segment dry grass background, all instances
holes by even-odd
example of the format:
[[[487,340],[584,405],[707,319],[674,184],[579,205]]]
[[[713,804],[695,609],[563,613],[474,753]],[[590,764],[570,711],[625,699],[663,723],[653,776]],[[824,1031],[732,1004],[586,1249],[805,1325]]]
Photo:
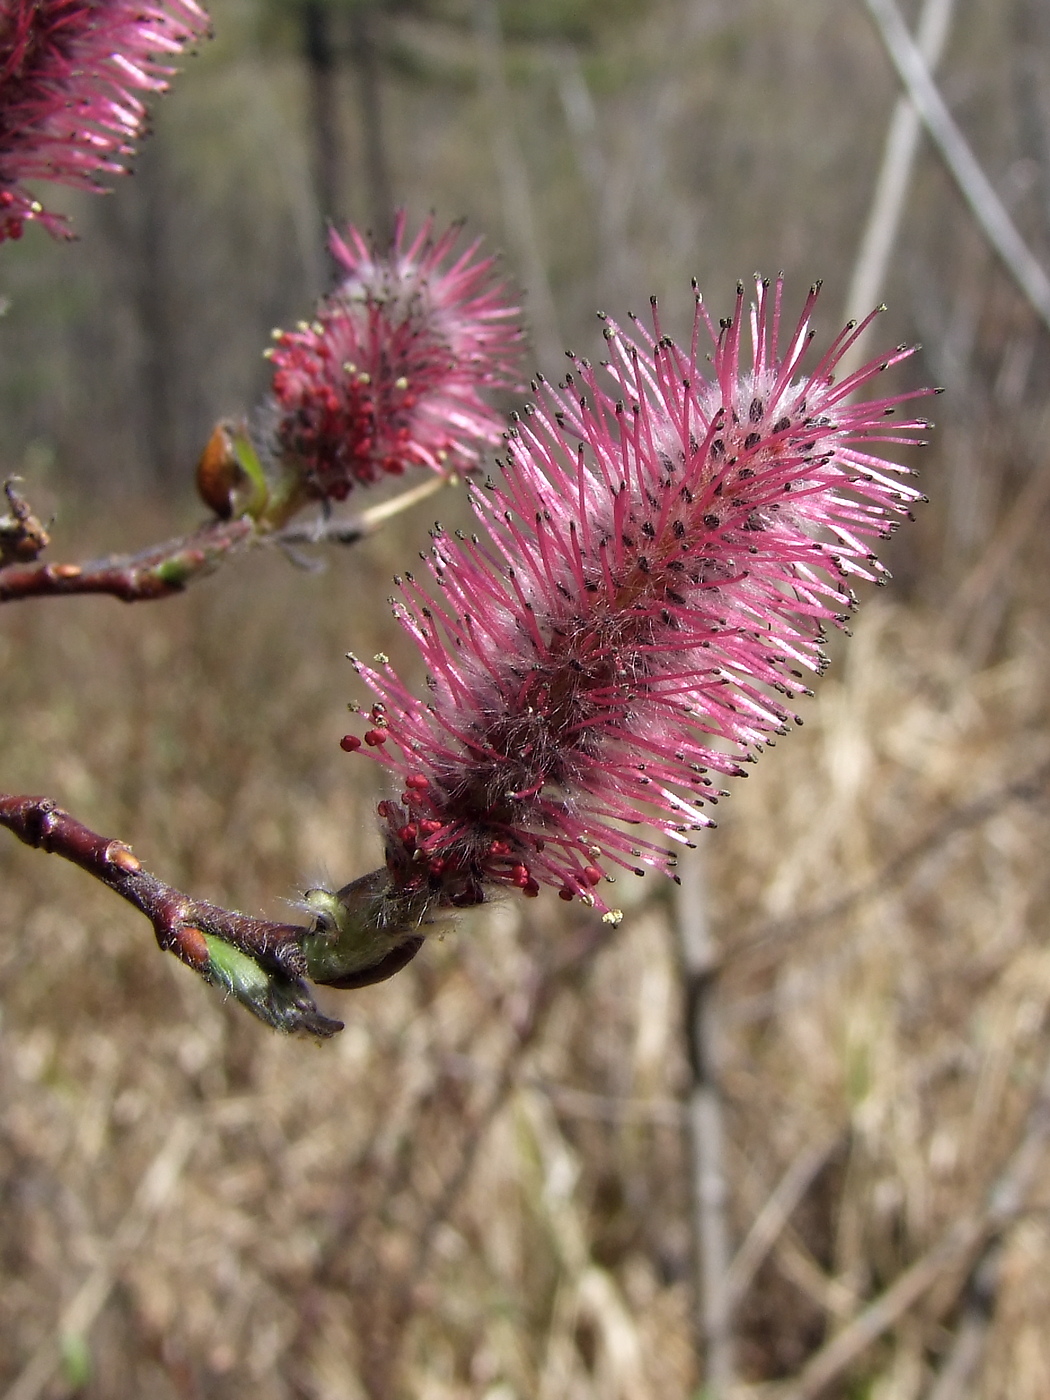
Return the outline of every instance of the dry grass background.
[[[146,924],[78,871],[3,839],[0,856],[0,1400],[360,1400],[694,1400],[700,1392],[685,1105],[690,1088],[671,886],[649,879],[622,886],[627,918],[614,934],[550,897],[475,912],[389,984],[326,1001],[348,1028],[325,1047],[271,1035],[155,950]],[[935,159],[923,157],[886,295],[894,307],[883,338],[925,341],[909,379],[948,383],[925,481],[935,506],[894,547],[899,585],[868,598],[796,731],[737,785],[697,858],[719,959],[715,995],[726,1128],[739,1400],[803,1400],[852,1337],[864,1343],[825,1373],[828,1400],[1037,1400],[1050,1394],[1050,1152],[1041,1090],[1050,1040],[1047,549],[1047,353],[1034,318],[990,257]],[[271,916],[319,876],[343,882],[379,863],[366,766],[337,751],[353,679],[342,652],[402,649],[381,606],[391,574],[426,545],[427,512],[307,576],[278,558],[247,558],[181,598],[130,610],[105,599],[20,604],[0,614],[0,762],[5,790],[47,793],[193,893]],[[189,460],[216,415],[251,401],[267,327],[300,316],[320,271],[304,144],[290,115],[304,108],[298,60],[263,49],[243,0],[215,0],[220,38],[164,105],[138,180],[79,216],[83,245],[52,250],[27,238],[5,260],[4,469],[23,469],[42,512],[61,499],[58,558],[159,539],[191,523],[192,509],[130,505],[119,482]],[[825,332],[845,291],[895,89],[861,8],[806,0],[653,0],[582,56],[528,44],[514,52],[512,116],[523,146],[563,339],[584,349],[596,304],[619,314],[657,290],[673,323],[675,294],[698,271],[717,315],[740,274],[785,265],[793,288],[826,274]],[[1023,134],[1050,50],[1016,38],[1038,0],[961,6],[946,60],[944,92],[1046,262],[1045,176]],[[492,120],[469,72],[456,83],[404,82],[387,109],[395,184],[415,209],[466,210],[498,242],[502,210],[488,145]],[[597,120],[570,133],[563,101],[582,72]]]
[[[331,998],[348,1029],[324,1047],[270,1035],[153,948],[146,924],[75,870],[9,842],[0,846],[3,898],[0,1160],[0,1395],[68,1395],[90,1356],[86,1397],[377,1397],[671,1400],[696,1394],[688,1176],[681,1103],[688,1084],[669,886],[642,880],[623,892],[628,918],[613,935],[553,900],[508,902],[469,918],[389,985]],[[1013,1150],[1044,1068],[1050,985],[1045,923],[1048,641],[1039,600],[1018,588],[989,657],[949,645],[944,618],[880,595],[868,602],[804,718],[734,793],[701,853],[722,963],[720,995],[732,1237],[739,1245],[786,1174],[800,1184],[795,1203],[753,1260],[736,1316],[740,1366],[747,1384],[795,1377],[827,1338],[982,1202]],[[335,748],[351,679],[336,662],[349,640],[395,646],[378,611],[360,614],[348,600],[374,596],[404,543],[387,537],[354,550],[319,577],[294,572],[282,558],[250,558],[180,599],[133,610],[99,599],[5,609],[0,672],[0,734],[8,786],[49,792],[100,829],[132,839],[140,856],[177,884],[271,915],[324,865],[336,880],[362,872],[378,858],[360,773]],[[1047,1163],[1023,1214],[1009,1224],[977,1395],[1039,1400],[1049,1392]],[[968,1260],[960,1254],[826,1393],[900,1399],[925,1395],[950,1338]],[[29,1392],[16,1379],[63,1342],[66,1376]]]

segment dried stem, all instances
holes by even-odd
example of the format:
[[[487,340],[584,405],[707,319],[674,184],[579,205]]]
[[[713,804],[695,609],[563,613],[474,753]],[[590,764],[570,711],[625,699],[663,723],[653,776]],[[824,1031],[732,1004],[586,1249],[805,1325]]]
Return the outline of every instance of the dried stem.
[[[99,1260],[94,1266],[12,1385],[4,1392],[2,1400],[37,1400],[48,1388],[61,1367],[63,1342],[85,1340],[108,1300],[117,1281],[119,1271],[143,1246],[153,1219],[161,1213],[178,1184],[180,1176],[199,1136],[199,1125],[181,1116],[173,1124],[160,1150],[143,1175],[126,1214],[117,1226]]]
[[[773,919],[752,927],[733,945],[727,948],[711,971],[715,975],[746,958],[757,958],[773,963],[782,956],[783,944],[818,926],[836,921],[867,900],[897,886],[926,858],[943,847],[955,835],[981,825],[1014,801],[1029,802],[1047,798],[1050,781],[1050,760],[1046,760],[1023,776],[966,805],[951,811],[925,834],[894,855],[869,879],[824,904],[789,917]]]
[[[899,1276],[886,1292],[869,1304],[812,1357],[797,1380],[778,1394],[780,1400],[814,1400],[907,1312],[947,1272],[972,1259],[966,1278],[974,1279],[989,1256],[988,1252],[1023,1211],[1050,1142],[1050,1059],[1029,1108],[1020,1140],[986,1196],[984,1206],[956,1220],[931,1249]]]
[[[866,0],[890,57],[909,96],[988,241],[1045,325],[1050,329],[1050,278],[1030,251],[952,117],[931,76],[928,67],[906,27],[894,0]]]
[[[704,879],[697,852],[680,864],[681,885],[677,897],[677,922],[685,1001],[685,1030],[691,1075],[687,1109],[687,1129],[691,1171],[697,1290],[697,1332],[704,1359],[704,1394],[716,1400],[727,1398],[734,1383],[732,1316],[727,1280],[730,1268],[727,1184],[724,1157],[725,1132],[723,1099],[720,1081],[720,1036],[715,972],[720,958],[708,925]]]
[[[544,1030],[558,991],[587,965],[598,951],[609,944],[609,928],[596,919],[589,921],[555,958],[536,969],[513,1017],[514,1037],[485,1101],[474,1119],[462,1156],[429,1208],[425,1222],[418,1235],[411,1276],[418,1283],[429,1266],[439,1227],[449,1219],[469,1180],[488,1131],[520,1081],[522,1058]]]
[[[354,1187],[341,1197],[321,1243],[311,1278],[311,1294],[302,1308],[292,1353],[306,1355],[322,1314],[315,1301],[326,1291],[346,1294],[346,1269],[353,1278],[366,1278],[371,1307],[362,1325],[372,1351],[371,1366],[377,1374],[368,1393],[387,1396],[399,1362],[400,1340],[414,1309],[419,1308],[442,1225],[452,1220],[492,1126],[522,1080],[522,1061],[543,1033],[559,995],[610,942],[609,928],[590,918],[564,943],[537,961],[511,994],[500,997],[500,1011],[512,1028],[511,1040],[489,1079],[484,1096],[456,1133],[461,1149],[430,1196],[410,1248],[401,1260],[382,1265],[383,1251],[376,1248],[374,1230],[387,1228],[391,1204],[404,1192],[414,1192],[410,1178],[417,1156],[405,1148],[418,1131],[425,1112],[437,1102],[442,1084],[459,1073],[446,1069],[439,1074],[413,1115],[405,1117],[394,1142],[378,1131],[371,1136],[367,1153],[346,1168]],[[294,1383],[296,1396],[313,1395],[313,1386],[304,1380]],[[362,1189],[364,1181],[374,1181],[380,1196]]]
[[[995,1237],[987,1244],[967,1278],[951,1345],[926,1400],[965,1400],[974,1393],[974,1378],[981,1361],[988,1332],[993,1319],[1001,1275],[1001,1268],[1004,1245],[1001,1238]]]
[[[792,1162],[755,1218],[745,1239],[734,1257],[725,1277],[726,1307],[731,1310],[742,1301],[760,1267],[777,1242],[803,1197],[843,1140],[840,1133],[820,1141],[806,1144]]]

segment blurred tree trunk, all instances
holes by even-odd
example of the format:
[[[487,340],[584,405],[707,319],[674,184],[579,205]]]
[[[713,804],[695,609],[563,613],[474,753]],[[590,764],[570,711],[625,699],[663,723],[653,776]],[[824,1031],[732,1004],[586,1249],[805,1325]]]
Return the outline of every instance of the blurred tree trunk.
[[[1021,153],[1038,166],[1038,188],[1043,218],[1043,245],[1050,230],[1050,94],[1047,89],[1050,78],[1050,13],[1045,0],[1016,0],[1014,11],[1014,84]]]
[[[318,206],[323,221],[340,219],[342,213],[341,167],[342,163],[338,101],[338,56],[332,30],[332,10],[325,0],[303,0],[300,10],[303,52],[308,74],[310,113],[310,138],[313,150],[313,172]]]
[[[383,17],[380,6],[371,0],[361,0],[350,7],[350,58],[354,70],[355,90],[358,102],[368,201],[368,220],[370,228],[381,245],[390,241],[393,229],[393,202],[388,151],[383,115],[380,62]]]

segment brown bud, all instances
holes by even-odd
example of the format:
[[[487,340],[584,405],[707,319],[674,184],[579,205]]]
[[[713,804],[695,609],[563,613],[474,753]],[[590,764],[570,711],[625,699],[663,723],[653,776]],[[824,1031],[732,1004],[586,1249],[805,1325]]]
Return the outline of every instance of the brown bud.
[[[126,873],[136,873],[141,870],[141,863],[128,847],[113,841],[107,849],[105,855],[106,863],[117,868]]]
[[[205,936],[200,929],[192,926],[180,928],[176,936],[175,947],[178,955],[183,962],[198,970],[206,969],[210,962],[210,954]]]
[[[227,424],[220,422],[214,429],[199,460],[196,471],[196,484],[199,495],[220,519],[229,519],[233,512],[233,493],[242,476],[242,469],[237,461],[231,436]]]

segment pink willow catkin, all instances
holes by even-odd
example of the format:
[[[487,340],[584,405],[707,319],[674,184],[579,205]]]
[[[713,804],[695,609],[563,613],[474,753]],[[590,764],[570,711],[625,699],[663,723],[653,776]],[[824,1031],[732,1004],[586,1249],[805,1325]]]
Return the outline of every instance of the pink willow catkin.
[[[687,351],[662,334],[654,300],[652,330],[629,336],[608,320],[605,377],[577,359],[561,390],[539,380],[536,403],[510,429],[501,483],[472,488],[473,506],[488,535],[451,540],[437,527],[429,562],[436,598],[406,573],[394,614],[417,641],[428,668],[429,700],[416,699],[381,656],[374,668],[350,658],[378,698],[363,743],[402,783],[400,798],[381,803],[391,891],[462,907],[483,901],[487,885],[513,886],[532,896],[545,883],[618,919],[600,891],[613,869],[674,871],[674,851],[639,837],[635,829],[645,823],[671,842],[691,846],[690,833],[712,824],[705,807],[723,795],[710,774],[733,775],[794,717],[790,701],[807,691],[803,675],[823,671],[823,624],[842,625],[854,604],[850,579],[880,580],[885,574],[868,541],[886,538],[921,493],[898,479],[908,469],[884,460],[872,447],[912,443],[926,421],[887,422],[899,404],[933,390],[909,391],[857,404],[855,392],[913,352],[904,346],[835,384],[834,367],[867,324],[847,326],[808,374],[802,370],[817,287],[783,345],[780,285],[759,281],[750,317],[750,356],[742,343],[749,318],[741,285],[734,316],[715,327],[697,295],[693,340]],[[703,365],[701,341],[713,342],[712,368]],[[343,748],[359,750],[361,739],[347,735]]]
[[[54,234],[68,234],[64,218],[46,211],[23,182],[41,179],[96,190],[99,176],[120,173],[144,129],[147,111],[137,92],[163,91],[173,70],[157,58],[176,54],[208,31],[208,15],[191,0],[13,0],[0,0],[0,241],[21,236],[24,221],[38,220]]]
[[[368,485],[412,467],[464,472],[477,467],[482,447],[499,443],[504,420],[487,398],[496,389],[521,388],[518,364],[524,339],[519,310],[496,273],[496,258],[478,256],[480,239],[456,253],[460,225],[435,236],[433,219],[427,219],[414,239],[406,240],[406,215],[399,210],[389,247],[375,248],[352,226],[330,236],[330,248],[343,276],[337,288],[320,302],[314,321],[291,331],[275,331],[275,344],[266,352],[274,367],[271,401],[265,435],[267,450],[299,476],[308,495],[321,500],[344,500],[354,485]]]

